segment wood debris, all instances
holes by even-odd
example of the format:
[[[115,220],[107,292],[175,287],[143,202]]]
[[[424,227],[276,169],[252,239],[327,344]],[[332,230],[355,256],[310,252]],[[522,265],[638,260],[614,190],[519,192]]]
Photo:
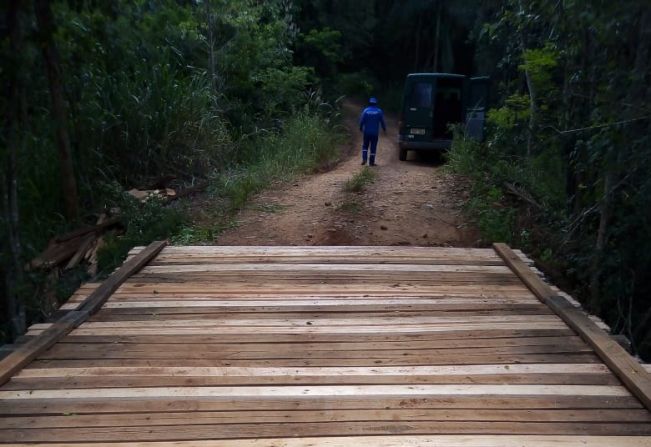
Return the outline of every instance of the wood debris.
[[[157,197],[165,200],[169,200],[173,198],[177,195],[175,190],[170,188],[159,189],[151,190],[139,190],[134,188],[126,192],[137,200],[144,203],[145,202],[153,197]]]
[[[87,269],[89,274],[93,276],[97,274],[98,268],[97,264],[99,251],[105,245],[104,236],[107,232],[115,230],[121,223],[120,211],[117,207],[100,213],[94,225],[87,225],[72,231],[53,237],[43,251],[26,265],[27,270],[51,270],[55,269],[70,270],[83,263],[88,264]],[[166,185],[176,177],[167,176],[155,181],[152,185],[161,186],[157,189],[140,189],[134,188],[124,192],[144,204],[153,197],[157,197],[168,203],[180,198],[205,190],[208,185],[206,181],[186,188],[178,192]]]
[[[102,244],[104,234],[109,231],[113,231],[120,223],[120,216],[110,216],[106,213],[101,213],[95,225],[89,225],[67,233],[52,238],[45,250],[29,262],[26,268],[30,270],[51,270],[59,268],[66,270],[72,269],[84,261],[90,264],[89,271],[97,271],[97,266],[91,266],[97,263],[97,251]]]

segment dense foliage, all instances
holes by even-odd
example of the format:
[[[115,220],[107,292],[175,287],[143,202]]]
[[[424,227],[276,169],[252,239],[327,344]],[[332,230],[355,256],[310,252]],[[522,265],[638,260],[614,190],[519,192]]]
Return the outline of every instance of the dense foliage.
[[[492,77],[496,102],[488,116],[489,136],[484,146],[459,139],[451,155],[452,167],[475,178],[475,189],[471,205],[488,240],[504,239],[533,251],[541,262],[560,280],[574,288],[589,309],[606,320],[615,332],[627,335],[636,351],[648,357],[651,353],[651,276],[651,119],[649,106],[651,25],[651,7],[640,1],[605,2],[561,1],[513,1],[484,5],[481,20],[472,34],[477,46],[477,66]],[[526,211],[518,211],[517,203],[525,204]]]
[[[154,200],[142,206],[123,192],[163,176],[174,176],[187,185],[208,178],[212,195],[225,198],[233,210],[243,205],[248,196],[276,179],[311,168],[331,158],[335,145],[332,118],[336,113],[324,104],[318,92],[319,82],[312,67],[295,62],[294,51],[300,44],[329,52],[321,35],[300,32],[295,22],[297,7],[288,1],[219,0],[201,1],[83,1],[11,0],[1,6],[0,84],[7,87],[0,99],[0,111],[4,119],[0,141],[2,209],[0,224],[3,312],[16,318],[0,332],[20,334],[26,321],[51,313],[52,305],[43,305],[43,274],[23,271],[23,265],[43,248],[52,236],[96,219],[96,212],[107,206],[120,207],[127,233],[107,241],[99,260],[105,269],[111,269],[131,246],[174,235],[188,241],[188,234],[204,231],[185,227],[182,210],[165,208]]]

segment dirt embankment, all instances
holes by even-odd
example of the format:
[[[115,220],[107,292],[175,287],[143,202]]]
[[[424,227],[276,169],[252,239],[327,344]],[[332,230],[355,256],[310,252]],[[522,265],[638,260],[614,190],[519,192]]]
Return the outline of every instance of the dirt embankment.
[[[354,140],[355,150],[331,171],[304,177],[291,184],[259,194],[237,217],[237,226],[222,233],[214,243],[221,245],[368,245],[473,246],[478,244],[478,231],[464,219],[462,208],[469,195],[467,184],[455,176],[444,173],[441,164],[411,153],[408,162],[398,161],[397,122],[392,116],[387,117],[388,133],[380,137],[377,162],[375,181],[359,193],[344,192],[344,183],[362,169],[360,156],[361,136],[357,129],[356,122],[360,107],[348,102],[345,106],[346,123]]]

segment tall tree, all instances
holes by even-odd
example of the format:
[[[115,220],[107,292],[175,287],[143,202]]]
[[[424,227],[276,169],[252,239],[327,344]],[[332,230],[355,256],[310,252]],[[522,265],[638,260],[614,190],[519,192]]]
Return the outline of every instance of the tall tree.
[[[52,106],[52,116],[55,122],[57,142],[61,173],[63,199],[65,204],[66,216],[70,219],[76,219],[79,214],[78,196],[76,179],[68,130],[68,113],[65,100],[60,61],[54,38],[55,26],[54,18],[49,0],[35,0],[34,4],[36,17],[40,34],[42,51],[47,72]]]
[[[8,28],[9,50],[9,55],[11,59],[7,65],[8,73],[7,96],[7,110],[5,120],[5,137],[7,149],[3,199],[7,231],[6,250],[9,254],[5,275],[5,285],[6,307],[14,338],[24,333],[26,324],[25,307],[18,293],[18,288],[22,281],[22,252],[19,229],[18,185],[17,176],[17,153],[22,145],[22,135],[20,131],[21,103],[23,98],[20,71],[23,67],[21,62],[22,46],[21,24],[22,6],[22,0],[11,0],[8,6],[6,18]]]

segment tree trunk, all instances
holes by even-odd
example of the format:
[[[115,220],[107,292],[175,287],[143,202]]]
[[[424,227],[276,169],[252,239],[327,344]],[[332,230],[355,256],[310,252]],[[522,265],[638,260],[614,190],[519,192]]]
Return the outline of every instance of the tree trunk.
[[[21,25],[21,0],[13,0],[9,3],[6,17],[7,21],[10,53],[11,59],[7,65],[8,69],[7,115],[5,124],[7,149],[6,170],[4,181],[3,207],[5,211],[7,226],[6,250],[9,254],[9,259],[6,266],[5,286],[6,290],[6,307],[13,337],[21,335],[25,332],[26,321],[25,306],[18,292],[19,287],[23,280],[22,260],[22,248],[20,243],[17,167],[17,153],[22,143],[20,128],[20,119],[22,115],[22,86],[20,80],[22,46]]]
[[[437,0],[437,14],[435,32],[434,52],[433,61],[433,71],[437,73],[438,67],[439,54],[440,42],[440,35],[441,13],[441,4],[442,0]]]
[[[566,210],[569,215],[577,215],[581,209],[581,205],[579,183],[579,174],[577,168],[577,154],[575,154],[576,144],[577,139],[573,133],[568,135],[560,135],[564,159],[565,169],[565,176]],[[572,129],[573,119],[576,113],[575,101],[572,96],[572,92],[570,86],[570,78],[573,74],[573,67],[567,62],[564,69],[563,108],[564,109],[560,126],[561,129]]]
[[[615,184],[616,176],[614,166],[608,166],[612,161],[606,161],[607,165],[604,177],[604,188],[602,202],[600,208],[600,218],[595,247],[595,251],[593,255],[590,276],[590,283],[591,303],[593,309],[599,309],[601,304],[601,299],[600,289],[601,283],[600,279],[601,273],[601,266],[607,239],[608,224],[609,224],[612,214],[613,197],[614,193],[613,188]]]
[[[62,184],[62,189],[67,219],[76,219],[79,213],[77,187],[75,174],[73,165],[72,154],[68,130],[67,110],[65,101],[58,53],[54,40],[54,20],[49,0],[35,0],[34,5],[38,26],[42,39],[41,45],[49,83],[49,87],[52,104],[52,116],[55,122],[57,143],[59,155]]]
[[[210,4],[210,0],[205,0],[205,11],[206,15],[208,36],[209,66],[210,84],[212,93],[215,94],[216,92],[216,72],[215,65],[214,46],[213,23],[211,9]]]
[[[537,97],[536,90],[531,78],[529,71],[525,68],[524,73],[525,75],[525,79],[530,98],[530,114],[528,127],[527,150],[527,157],[530,157],[533,151],[533,139],[537,121]],[[519,33],[521,51],[524,59],[524,53],[526,50],[526,45],[524,33],[524,29],[521,29]],[[520,11],[524,16],[524,7],[521,0],[520,3]]]

